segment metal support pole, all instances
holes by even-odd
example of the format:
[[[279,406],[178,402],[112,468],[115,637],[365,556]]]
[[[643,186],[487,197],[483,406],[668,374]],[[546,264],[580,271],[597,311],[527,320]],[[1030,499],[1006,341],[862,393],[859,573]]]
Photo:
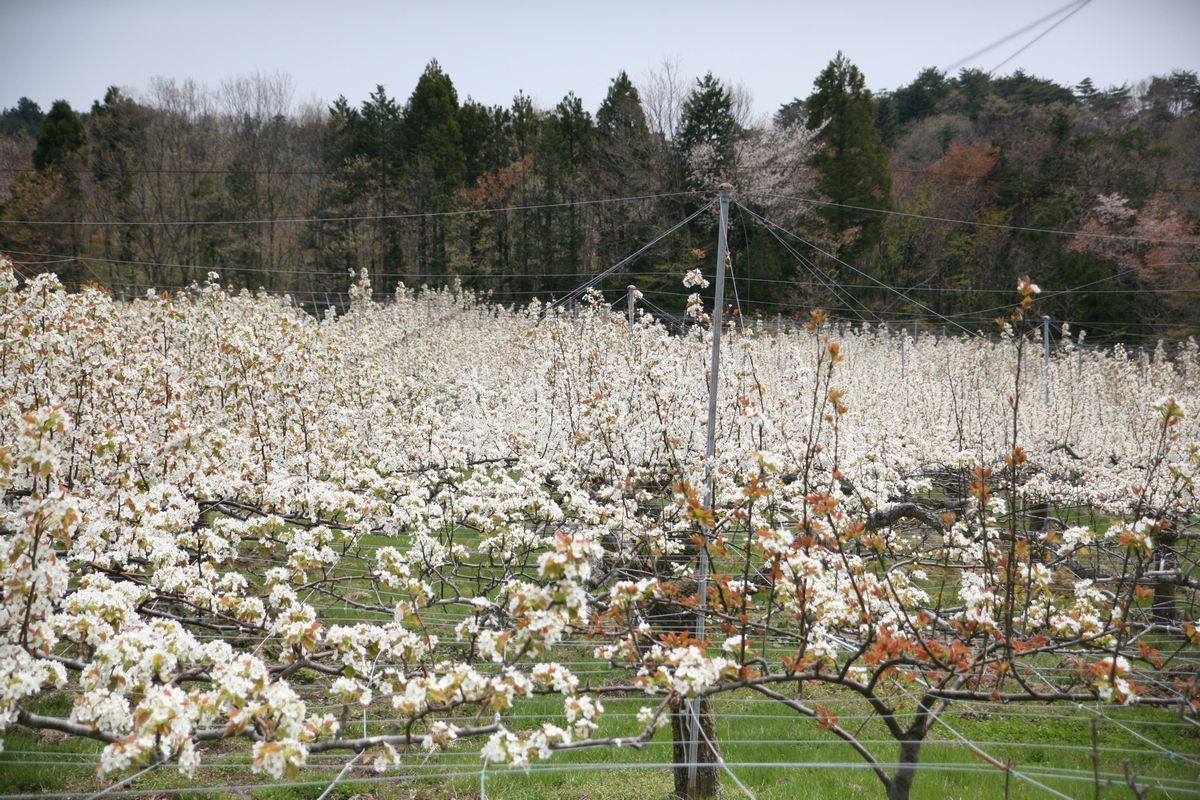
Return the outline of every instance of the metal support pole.
[[[723,184],[719,196],[720,219],[718,236],[717,265],[712,329],[713,333],[710,364],[708,420],[706,443],[706,493],[708,505],[715,515],[715,477],[712,464],[715,453],[715,436],[719,383],[719,367],[726,257],[728,214],[732,185]],[[695,639],[702,640],[705,635],[705,618],[708,572],[707,533],[704,532],[697,573],[698,605],[695,627]],[[695,797],[700,729],[701,696],[697,696],[691,700],[692,713],[688,760],[688,794]]]
[[[906,336],[902,330],[900,337],[899,350],[900,348],[901,374],[902,380],[906,379]]]
[[[777,368],[781,368],[782,364],[781,357],[783,338],[783,330],[782,317],[781,313],[777,313],[775,323],[775,337],[774,346],[776,358]]]
[[[627,286],[627,295],[628,317],[629,328],[632,334],[635,323],[635,305],[636,287],[632,284]]]
[[[1050,316],[1043,316],[1043,366],[1044,388],[1044,403],[1046,410],[1049,410],[1051,402],[1050,369]]]

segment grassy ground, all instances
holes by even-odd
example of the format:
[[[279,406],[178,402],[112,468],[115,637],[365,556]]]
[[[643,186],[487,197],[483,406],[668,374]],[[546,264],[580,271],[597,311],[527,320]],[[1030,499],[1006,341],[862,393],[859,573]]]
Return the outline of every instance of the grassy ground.
[[[742,782],[762,800],[801,798],[844,800],[848,797],[883,797],[881,785],[855,753],[816,725],[774,705],[741,695],[716,702],[722,755]],[[951,727],[997,759],[1071,797],[1093,798],[1090,712],[1061,708],[961,706],[946,718]],[[670,730],[664,730],[643,750],[605,748],[564,754],[534,764],[529,773],[505,769],[489,771],[486,781],[487,796],[493,800],[532,800],[551,796],[560,800],[666,800],[673,786],[669,769],[660,765],[671,760]],[[1150,709],[1107,709],[1105,714],[1178,756],[1172,758],[1109,720],[1100,722],[1098,733],[1104,799],[1133,797],[1122,776],[1124,759],[1142,784],[1192,782],[1190,793],[1152,789],[1146,796],[1161,798],[1195,796],[1200,754],[1200,733],[1169,713]],[[349,754],[324,757],[289,785],[249,774],[247,742],[221,743],[206,750],[205,767],[188,781],[169,768],[156,769],[125,786],[156,797],[254,798],[258,800],[298,800],[317,797],[339,773]],[[97,791],[107,784],[94,776],[98,744],[67,739],[54,733],[33,733],[10,730],[0,760],[0,793],[44,797],[60,791]],[[381,777],[366,769],[353,768],[329,798],[454,800],[480,796],[479,742],[465,742],[428,761],[419,750],[408,755],[404,766]],[[1005,797],[1005,775],[963,747],[948,727],[938,727],[926,745],[913,794],[914,799]],[[864,716],[863,706],[843,697],[822,700],[848,730],[857,730],[882,762],[896,758],[882,723]],[[605,700],[608,715],[599,734],[631,733],[637,725],[629,715],[646,702],[645,697]],[[522,703],[519,717],[507,721],[513,729],[558,718],[561,705],[550,699]],[[1010,775],[1007,797],[1041,798],[1048,792]],[[61,696],[44,700],[39,711],[62,713],[68,703]],[[727,797],[741,796],[733,781],[724,777]],[[201,792],[196,789],[215,786],[232,788]]]
[[[995,767],[965,747],[954,732],[973,742],[993,758],[1071,798],[1094,798],[1091,712],[1067,706],[1035,707],[960,704],[933,730],[922,753],[922,767],[913,790],[913,798],[1037,798],[1053,796],[1044,789]],[[561,754],[528,770],[491,770],[481,782],[480,741],[464,742],[432,758],[417,749],[405,755],[405,765],[380,776],[362,766],[350,769],[326,797],[344,800],[455,800],[479,797],[483,785],[490,800],[667,800],[672,790],[670,728],[641,750],[604,748]],[[813,722],[755,695],[741,694],[716,700],[721,753],[737,777],[761,800],[883,798],[882,785],[857,754]],[[1106,709],[1097,731],[1103,799],[1134,797],[1124,778],[1124,761],[1142,786],[1173,783],[1177,790],[1151,788],[1146,798],[1200,797],[1200,732],[1164,709]],[[274,782],[250,773],[248,741],[206,744],[203,766],[193,779],[184,779],[169,766],[152,770],[123,786],[143,797],[296,800],[321,796],[351,756],[347,752],[315,758],[295,780]],[[14,725],[5,736],[0,761],[0,796],[49,797],[62,792],[97,792],[112,783],[98,779],[95,771],[100,745],[50,732],[31,732]],[[897,753],[884,725],[853,697],[829,695],[806,700],[824,705],[883,762],[894,762]],[[607,712],[598,736],[637,734],[636,710],[653,702],[645,696],[604,699]],[[548,721],[561,723],[561,699],[523,700],[505,725],[514,730]],[[311,597],[325,622],[390,619],[390,614],[348,608],[333,598]],[[369,569],[376,546],[404,544],[388,537],[370,536],[362,538],[344,566],[357,570]],[[70,711],[69,696],[46,696],[31,710],[63,717]],[[452,610],[431,614],[433,631],[452,642]],[[313,706],[328,702],[321,682],[295,681]],[[357,601],[381,602],[365,581],[342,585]],[[551,657],[564,663],[582,657],[587,650],[564,649]],[[734,781],[724,775],[726,797],[742,796]],[[607,676],[602,670],[579,676],[597,684]],[[479,536],[460,531],[470,547]],[[1106,520],[1071,519],[1099,526]]]

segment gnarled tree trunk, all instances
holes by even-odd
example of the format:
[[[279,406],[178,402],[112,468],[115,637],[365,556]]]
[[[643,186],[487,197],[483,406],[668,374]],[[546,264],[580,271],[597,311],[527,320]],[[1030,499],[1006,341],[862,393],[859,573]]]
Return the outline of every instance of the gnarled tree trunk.
[[[685,698],[676,700],[671,707],[675,795],[686,800],[717,797],[720,793],[719,746],[716,733],[712,697],[701,697],[699,711],[701,735],[699,741],[696,760],[698,764],[694,791],[689,790],[688,766],[692,726],[691,701]],[[664,630],[674,633],[691,632],[695,624],[695,612],[685,609],[673,601],[653,604],[649,609]],[[680,584],[680,592],[684,594],[697,591],[698,587],[694,580],[684,579]]]
[[[675,796],[688,800],[717,797],[720,792],[720,768],[718,764],[719,754],[715,728],[715,719],[711,697],[701,697],[699,717],[702,735],[700,736],[696,759],[698,764],[694,789],[689,786],[689,750],[693,723],[692,710],[692,701],[685,699],[677,701],[672,707],[672,723]]]
[[[898,767],[887,789],[888,800],[908,800],[913,782],[916,776],[922,740],[906,740],[901,742],[898,761]]]

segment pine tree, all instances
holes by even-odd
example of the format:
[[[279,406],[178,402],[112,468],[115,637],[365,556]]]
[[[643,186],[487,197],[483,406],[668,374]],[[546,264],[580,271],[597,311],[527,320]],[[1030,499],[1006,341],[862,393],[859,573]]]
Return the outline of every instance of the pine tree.
[[[586,170],[592,149],[595,129],[591,115],[583,107],[582,101],[572,92],[561,100],[546,121],[546,129],[542,144],[544,155],[540,160],[546,179],[547,200],[558,202],[573,202],[580,199],[586,179]],[[550,240],[545,248],[551,265],[569,276],[583,271],[583,263],[579,260],[585,243],[580,209],[574,204],[551,214]],[[551,288],[557,291],[569,290],[576,279],[572,277],[564,277],[551,284]]]
[[[610,140],[625,138],[649,138],[649,130],[638,92],[625,71],[621,70],[613,80],[596,116],[597,127],[601,135]]]
[[[913,82],[896,90],[893,95],[896,106],[897,123],[902,125],[931,116],[939,111],[939,105],[949,92],[950,86],[946,80],[944,73],[933,67],[929,67],[922,70]]]
[[[100,214],[117,219],[136,219],[139,215],[135,201],[135,169],[146,146],[145,140],[149,117],[148,110],[123,94],[118,87],[112,86],[106,92],[103,102],[93,103],[89,124],[89,160],[97,197],[95,204]],[[104,228],[101,233],[105,255],[126,260],[135,259],[136,229],[124,226]]]
[[[459,110],[459,124],[464,154],[465,182],[468,187],[474,186],[481,177],[491,174],[515,160],[507,134],[511,121],[511,113],[501,106],[486,106],[469,98]]]
[[[648,125],[639,94],[626,72],[622,69],[612,81],[596,115],[597,134],[593,169],[595,193],[603,198],[649,194],[660,190],[655,167],[656,144]],[[592,210],[598,226],[597,256],[606,266],[635,249],[648,233],[646,214],[638,214],[636,207],[623,204],[612,204],[598,207]]]
[[[1071,89],[1057,84],[1050,80],[1031,75],[1020,68],[1010,75],[994,79],[992,83],[993,92],[1003,99],[1022,107],[1027,107],[1057,103],[1072,104],[1077,101]]]
[[[465,179],[466,169],[460,125],[457,93],[449,76],[443,71],[435,59],[429,63],[419,80],[405,108],[403,128],[405,151],[410,160],[421,162],[426,169],[430,170],[437,185],[437,196],[444,198],[461,188]]]
[[[839,235],[858,228],[855,250],[860,252],[877,240],[882,215],[861,209],[885,209],[890,206],[891,179],[888,167],[888,154],[876,125],[873,99],[858,68],[839,52],[815,80],[813,92],[806,101],[809,129],[822,128],[820,138],[823,146],[812,159],[820,174],[816,189],[833,204],[823,207],[820,213]]]
[[[13,108],[0,111],[0,135],[9,136],[25,135],[32,137],[36,135],[44,120],[45,116],[40,107],[35,101],[23,96],[18,100],[17,105]]]
[[[85,131],[80,117],[65,100],[56,100],[46,117],[36,139],[36,147],[33,154],[33,165],[40,170],[53,166],[61,166],[68,156],[82,148],[85,141]]]
[[[509,129],[516,152],[516,158],[523,158],[534,151],[541,128],[542,115],[534,106],[531,98],[520,90],[513,100],[509,122]]]
[[[466,159],[463,147],[457,93],[450,78],[434,59],[427,65],[405,107],[403,130],[404,149],[408,160],[409,194],[417,211],[439,211],[451,208],[465,185],[466,173]],[[417,265],[421,272],[442,272],[450,268],[442,217],[421,217],[417,221]]]
[[[979,69],[963,68],[957,77],[951,81],[952,91],[952,110],[967,114],[970,119],[976,120],[983,109],[985,102],[992,92],[992,82],[990,74]]]
[[[697,80],[697,85],[683,104],[681,125],[677,145],[686,161],[690,163],[698,154],[700,147],[705,149],[705,158],[717,172],[728,169],[733,163],[737,138],[740,134],[740,127],[734,117],[732,95],[709,71],[703,78]]]
[[[601,174],[601,183],[638,184],[641,189],[647,184],[644,178],[651,166],[655,149],[653,137],[649,129],[638,92],[623,69],[613,80],[605,97],[596,114],[597,144],[597,165]],[[617,186],[605,186],[605,191],[617,191]]]

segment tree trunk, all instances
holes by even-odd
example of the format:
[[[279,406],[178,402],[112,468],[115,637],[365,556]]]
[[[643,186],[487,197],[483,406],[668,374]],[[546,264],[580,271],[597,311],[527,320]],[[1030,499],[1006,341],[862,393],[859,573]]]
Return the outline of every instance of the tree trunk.
[[[1048,502],[1043,501],[1038,503],[1027,506],[1027,514],[1031,525],[1029,530],[1038,531],[1042,531],[1046,529],[1048,519],[1050,510],[1050,506]]]
[[[700,701],[700,721],[702,734],[697,751],[696,784],[694,794],[689,791],[688,768],[690,739],[692,726],[691,701],[684,699],[673,705],[671,718],[673,738],[674,781],[675,795],[686,800],[718,797],[720,793],[720,768],[717,763],[718,753],[713,749],[718,746],[715,728],[715,719],[711,697],[705,696]],[[709,748],[708,742],[714,746]]]
[[[1155,621],[1166,624],[1175,623],[1179,617],[1176,602],[1176,585],[1173,578],[1157,580],[1154,585],[1152,614]],[[1157,567],[1159,571],[1167,572],[1175,569],[1178,564],[1174,547],[1177,537],[1163,533],[1156,537],[1154,554],[1158,561]]]
[[[718,797],[720,793],[720,769],[717,764],[719,752],[712,698],[704,695],[700,703],[700,728],[703,733],[699,738],[696,760],[698,764],[695,787],[689,787],[688,769],[692,722],[691,715],[691,701],[684,699],[675,701],[671,707],[675,796],[687,800]],[[676,633],[691,632],[695,627],[696,612],[672,602],[665,601],[651,604],[648,610],[665,631]],[[698,584],[693,578],[684,578],[678,582],[678,595],[683,596],[698,592]],[[668,572],[670,564],[687,559],[688,555],[676,554],[664,557],[655,567],[662,573]]]
[[[913,782],[916,776],[919,757],[922,742],[918,740],[901,741],[898,761],[899,766],[888,788],[888,800],[908,800]]]

